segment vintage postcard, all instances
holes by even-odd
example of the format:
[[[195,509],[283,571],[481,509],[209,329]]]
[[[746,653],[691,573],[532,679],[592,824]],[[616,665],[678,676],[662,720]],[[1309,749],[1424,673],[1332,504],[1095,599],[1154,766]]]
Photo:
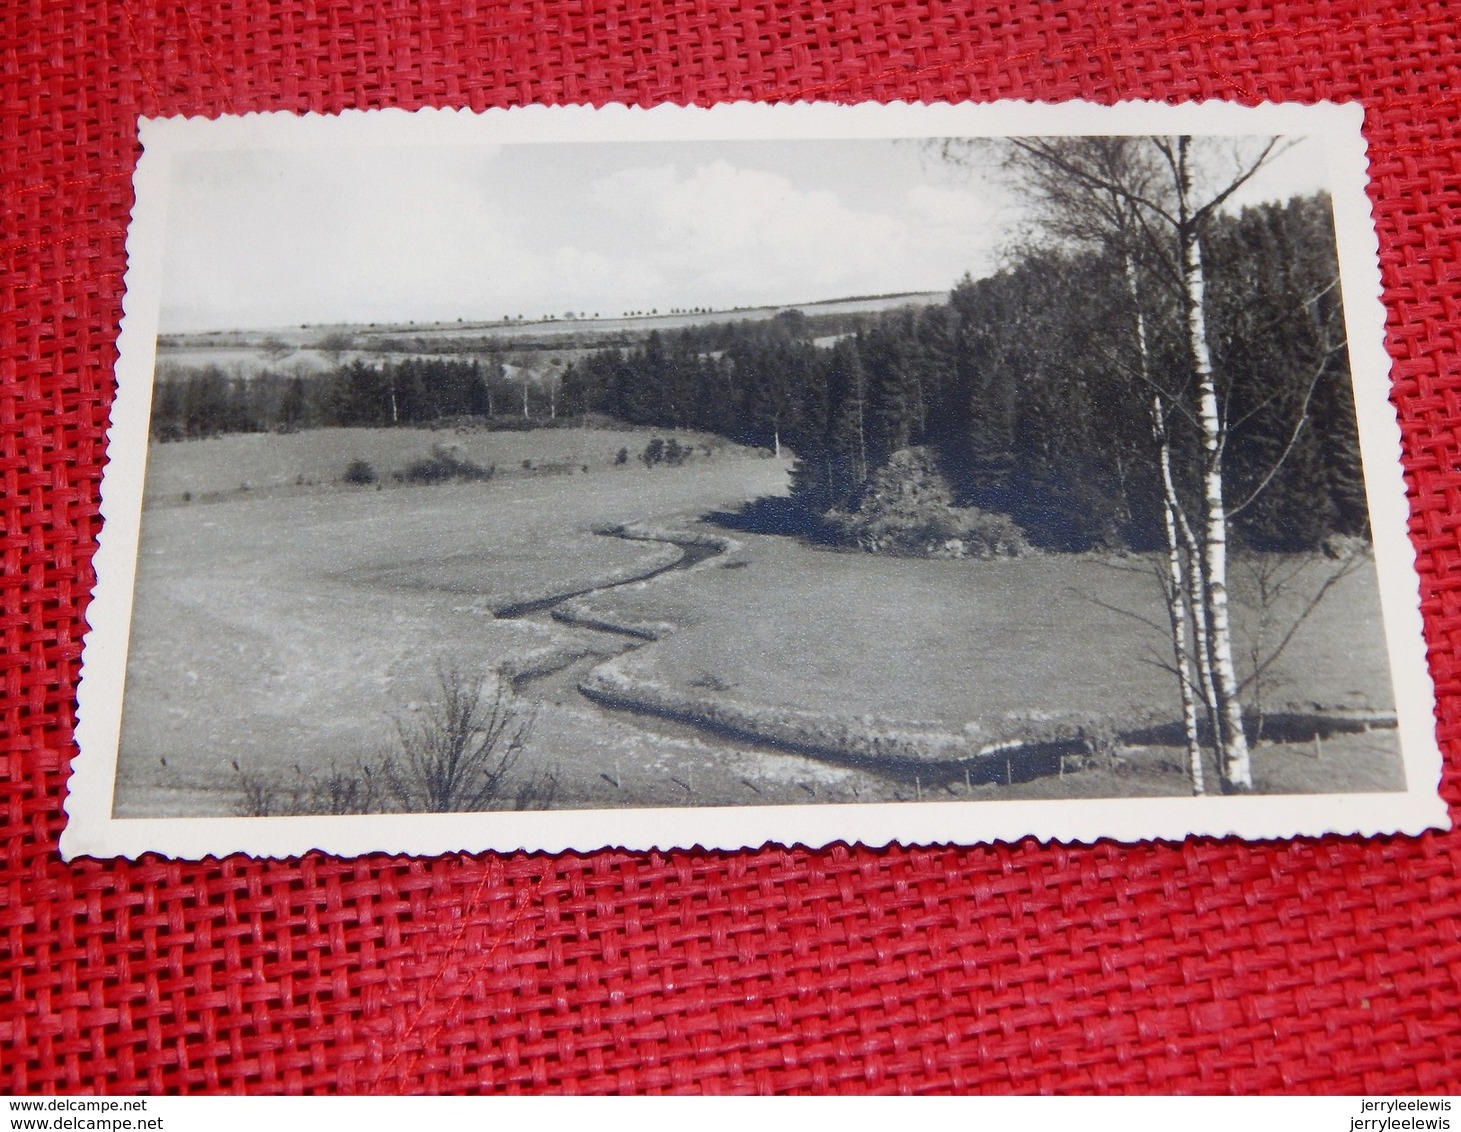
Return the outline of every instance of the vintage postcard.
[[[101,535],[62,853],[75,856],[571,850],[812,845],[1408,833],[1448,826],[1399,457],[1359,106],[812,105],[275,114],[143,121]]]

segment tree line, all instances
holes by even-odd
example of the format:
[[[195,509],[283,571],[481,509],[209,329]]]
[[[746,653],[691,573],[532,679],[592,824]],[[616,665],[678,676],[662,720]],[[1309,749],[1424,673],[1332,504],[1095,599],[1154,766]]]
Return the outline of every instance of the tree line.
[[[711,431],[765,449],[787,446],[798,456],[795,495],[813,513],[854,506],[870,477],[902,448],[932,448],[965,503],[1011,516],[1037,545],[1060,550],[1163,546],[1162,476],[1151,438],[1150,374],[1184,374],[1191,368],[1176,296],[1168,288],[1142,286],[1148,378],[1140,378],[1124,267],[1111,247],[1034,248],[996,276],[959,282],[945,304],[904,308],[860,318],[855,329],[831,336],[794,310],[766,320],[651,334],[634,348],[599,351],[575,363],[564,379],[564,399],[574,413],[596,412],[641,425]],[[1213,367],[1224,376],[1225,474],[1236,496],[1255,499],[1233,517],[1235,537],[1255,549],[1298,550],[1366,530],[1366,510],[1336,275],[1333,226],[1327,197],[1312,197],[1214,217],[1203,240]],[[1199,422],[1185,404],[1167,422],[1179,479],[1197,475]]]
[[[153,438],[164,442],[242,432],[291,431],[305,428],[409,425],[417,426],[460,417],[552,420],[560,413],[561,381],[554,366],[538,373],[491,358],[412,358],[374,363],[356,359],[317,375],[304,376],[268,369],[256,375],[229,374],[217,365],[161,372],[155,386],[150,428]]]
[[[595,413],[638,425],[712,432],[745,444],[796,453],[795,497],[811,516],[854,505],[870,479],[901,448],[931,448],[964,503],[1010,516],[1037,546],[1062,550],[1162,547],[1161,473],[1152,447],[1148,388],[1136,374],[1124,272],[1110,247],[1034,247],[993,277],[958,282],[946,303],[867,314],[809,318],[802,313],[652,332],[635,346],[593,350],[552,371],[506,364],[503,356],[346,362],[317,377],[268,371],[245,379],[212,366],[159,378],[151,427],[159,441],[310,427],[420,425],[461,417],[540,422]],[[1225,473],[1236,495],[1254,501],[1233,516],[1234,535],[1253,549],[1305,550],[1334,534],[1359,535],[1366,530],[1366,508],[1342,332],[1332,218],[1322,195],[1215,217],[1203,239],[1214,368],[1226,377]],[[1172,296],[1159,287],[1143,287],[1148,365],[1154,372],[1183,372],[1186,348]],[[1188,453],[1175,474],[1194,476],[1196,419],[1173,413],[1171,451]],[[1290,436],[1299,414],[1312,425]]]

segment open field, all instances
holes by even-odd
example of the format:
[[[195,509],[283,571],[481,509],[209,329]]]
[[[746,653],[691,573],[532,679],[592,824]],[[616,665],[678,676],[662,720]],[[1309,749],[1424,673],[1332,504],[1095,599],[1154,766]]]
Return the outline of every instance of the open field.
[[[573,477],[550,475],[423,487],[301,489],[284,494],[236,492],[218,502],[147,508],[144,516],[116,802],[118,811],[228,812],[235,802],[233,761],[260,773],[287,775],[295,765],[312,769],[374,755],[392,733],[392,717],[429,692],[438,662],[484,672],[551,667],[588,652],[576,632],[549,620],[496,619],[494,609],[546,594],[565,593],[661,568],[678,555],[663,545],[599,537],[591,529],[605,520],[630,522],[663,512],[688,515],[782,488],[787,468],[777,461],[734,450],[679,468],[606,467]],[[156,446],[151,474],[178,483],[227,463],[220,480],[293,478],[272,447],[228,448],[225,440]],[[347,450],[386,465],[397,437],[384,430],[351,434]],[[514,457],[522,434],[491,433],[481,443],[502,441]],[[538,452],[556,454],[561,433],[543,432]],[[561,725],[539,720],[542,736]]]
[[[569,604],[574,616],[628,629],[670,627],[655,645],[630,653],[598,670],[589,687],[615,701],[848,754],[906,762],[905,776],[923,763],[923,781],[942,772],[933,766],[1012,742],[1036,747],[1078,735],[1123,746],[1129,764],[1172,762],[1179,792],[1187,788],[1175,752],[1159,753],[1119,739],[1178,718],[1175,678],[1163,668],[1169,647],[1153,560],[1069,555],[983,562],[894,559],[808,548],[783,537],[737,534],[738,549],[721,564],[614,589]],[[1384,656],[1376,576],[1366,560],[1339,580],[1244,699],[1264,711],[1269,735],[1306,726],[1345,728],[1385,719],[1393,709],[1393,693]],[[1264,613],[1251,571],[1241,561],[1233,572],[1237,645],[1243,655],[1266,658],[1337,562],[1281,562],[1298,573],[1296,585]],[[1329,789],[1401,789],[1392,733],[1382,729],[1362,738],[1328,736],[1331,773],[1339,750],[1367,752],[1376,762]],[[1313,789],[1313,769],[1266,773],[1259,758],[1260,789]]]
[[[402,428],[341,428],[289,433],[244,433],[150,447],[146,491],[147,506],[183,503],[186,492],[193,501],[248,492],[314,491],[340,485],[352,460],[366,460],[386,485],[413,462],[430,456],[437,445],[451,446],[463,458],[485,468],[494,467],[498,476],[533,475],[544,468],[569,474],[613,469],[620,449],[627,449],[632,467],[652,436],[677,436],[681,443],[695,445],[694,461],[711,461],[734,451],[734,447],[720,438],[667,430],[559,428],[517,432],[509,430]]]
[[[608,620],[669,621],[679,628],[662,642],[625,660],[624,670],[656,682],[732,686],[749,701],[835,713],[857,703],[860,713],[938,723],[956,729],[975,727],[997,740],[1039,718],[1063,715],[1139,725],[1154,717],[1173,719],[1174,679],[1153,661],[1167,661],[1167,632],[1123,611],[1158,622],[1163,615],[1157,579],[1150,560],[1057,555],[992,561],[927,561],[812,549],[781,537],[738,534],[744,566],[676,575],[647,585],[609,590],[584,604]],[[1296,636],[1264,683],[1269,706],[1327,710],[1376,711],[1394,708],[1385,658],[1378,646],[1380,616],[1374,571],[1366,567],[1345,578]],[[1240,647],[1257,619],[1242,570],[1233,571]],[[1317,577],[1327,562],[1310,567]]]
[[[972,747],[1087,728],[1103,735],[1176,718],[1175,685],[1157,665],[1165,647],[1158,588],[1148,560],[1049,557],[1003,562],[918,561],[814,550],[780,537],[723,533],[696,518],[786,488],[786,464],[719,442],[680,468],[615,467],[618,448],[641,451],[650,432],[558,430],[518,433],[377,429],[224,438],[153,446],[115,806],[118,815],[231,813],[240,806],[238,766],[278,783],[379,758],[394,736],[394,718],[410,718],[430,696],[438,665],[514,676],[521,714],[535,716],[526,764],[558,773],[560,807],[910,800],[926,795],[1067,797],[1186,792],[1178,752],[1157,743],[1118,745],[1069,764],[1069,774],[993,783],[844,765],[589,701],[578,691],[608,673],[675,703],[830,732],[949,736]],[[1373,571],[1367,563],[1336,586],[1264,681],[1265,705],[1328,715],[1383,713],[1394,704],[1381,648]],[[1393,731],[1383,729],[1304,743],[1262,744],[1254,755],[1260,788],[1287,792],[1400,788]],[[351,459],[366,459],[385,476],[447,440],[480,465],[515,469],[488,482],[354,487],[334,483]],[[693,566],[674,543],[593,533],[618,526],[717,546]],[[566,594],[576,624],[554,619],[551,610],[502,617],[506,608]],[[1240,635],[1259,623],[1246,573],[1235,569]],[[1317,588],[1322,563],[1307,566],[1297,592]]]
[[[947,293],[941,291],[714,311],[595,317],[430,323],[313,326],[164,335],[156,354],[160,369],[184,370],[215,365],[228,374],[250,377],[266,370],[309,376],[355,360],[376,364],[443,353],[453,355],[474,341],[494,339],[509,347],[516,343],[580,337],[585,343],[607,338],[640,337],[656,330],[662,332],[697,326],[770,319],[787,310],[798,310],[808,315],[873,314],[905,306],[924,306],[947,300]],[[322,346],[329,335],[354,337],[358,349],[328,350]],[[409,351],[377,349],[387,341],[412,344]],[[273,356],[264,347],[270,341],[279,345]]]

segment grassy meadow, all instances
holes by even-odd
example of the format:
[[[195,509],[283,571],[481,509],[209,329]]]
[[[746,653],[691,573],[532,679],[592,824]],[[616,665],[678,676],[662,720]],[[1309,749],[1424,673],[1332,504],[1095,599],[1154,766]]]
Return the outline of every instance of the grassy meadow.
[[[150,446],[144,501],[148,507],[231,497],[246,493],[316,494],[323,489],[356,490],[344,480],[351,461],[363,460],[370,464],[384,486],[390,487],[393,474],[430,455],[435,447],[448,446],[463,458],[504,477],[537,478],[541,472],[568,474],[619,469],[615,462],[621,449],[627,450],[631,468],[653,435],[668,438],[672,433],[642,429],[588,429],[569,427],[518,432],[474,429],[358,428],[319,429],[292,433],[234,433],[208,439]],[[693,434],[698,458],[708,461],[737,449],[722,438]],[[681,434],[681,443],[690,443],[690,434]]]
[[[571,604],[575,612],[604,624],[676,626],[662,640],[612,663],[603,686],[659,709],[704,716],[816,745],[848,748],[847,729],[878,737],[891,756],[901,746],[913,763],[926,751],[936,760],[1007,743],[1036,743],[1082,733],[1110,740],[1179,718],[1155,559],[1062,555],[995,561],[925,561],[819,550],[774,536],[737,535],[740,547],[724,564],[609,590]],[[1338,581],[1244,698],[1265,711],[1269,734],[1281,734],[1286,719],[1383,720],[1393,708],[1374,569],[1366,561]],[[1259,743],[1256,763],[1261,789],[1402,789],[1392,731],[1329,739],[1329,764],[1316,776],[1309,748],[1291,743]],[[1233,572],[1237,646],[1246,657],[1266,658],[1337,563],[1322,560],[1282,562],[1295,583],[1265,612],[1251,568],[1240,561]],[[1126,744],[1123,758],[1171,768],[1170,780],[1146,783],[1153,792],[1187,792],[1177,752]]]
[[[787,463],[705,436],[678,434],[695,452],[683,466],[646,468],[634,458],[659,431],[562,429],[524,432],[340,429],[288,435],[238,435],[151,447],[115,806],[118,816],[238,813],[240,771],[282,782],[376,758],[393,742],[396,721],[421,710],[440,666],[515,676],[522,718],[534,717],[523,768],[551,768],[559,777],[558,807],[763,804],[816,801],[915,800],[925,782],[721,737],[678,721],[588,702],[577,689],[607,667],[670,702],[708,702],[738,718],[793,716],[812,728],[892,727],[952,734],[976,745],[1041,734],[1077,721],[1113,731],[1176,718],[1176,685],[1160,667],[1166,645],[1158,584],[1149,559],[1049,556],[1000,562],[920,561],[817,550],[780,537],[734,533],[729,548],[688,569],[656,574],[681,557],[674,544],[596,534],[623,524],[725,538],[699,517],[787,489]],[[1371,714],[1392,708],[1373,572],[1367,563],[1336,585],[1263,682],[1269,709]],[[1260,788],[1276,790],[1390,789],[1402,786],[1393,730],[1328,737],[1321,753],[1298,743],[1260,744],[1254,759]],[[942,783],[951,796],[1083,796],[1186,792],[1177,751],[1159,745],[1131,746],[1084,770],[1012,784]],[[489,482],[406,485],[391,476],[443,443],[496,474]],[[541,613],[498,617],[506,606],[577,593],[569,609],[592,629]],[[1242,568],[1235,569],[1240,643],[1260,632],[1261,612]],[[345,468],[360,459],[372,465],[378,484],[344,483]],[[1292,586],[1291,604],[1322,584],[1320,562]],[[606,630],[615,625],[654,625],[651,643]]]
[[[642,450],[649,433],[595,431],[590,473],[534,475],[521,470],[521,441],[536,438],[536,459],[547,462],[584,454],[581,438],[562,432],[480,434],[469,451],[488,463],[518,461],[518,474],[477,483],[294,486],[308,463],[333,450],[335,480],[352,459],[368,459],[385,475],[395,464],[428,455],[442,435],[425,430],[342,430],[316,435],[233,437],[152,446],[149,484],[168,504],[144,506],[116,801],[117,812],[227,812],[234,803],[235,761],[259,773],[283,775],[372,756],[393,734],[392,718],[429,693],[438,663],[481,672],[531,670],[586,652],[573,631],[548,619],[508,620],[493,615],[501,606],[580,589],[660,569],[678,555],[664,544],[607,538],[591,533],[603,521],[631,522],[662,511],[690,515],[783,487],[785,465],[748,451],[725,449],[676,469],[613,464],[620,447]],[[245,481],[260,488],[222,490]]]

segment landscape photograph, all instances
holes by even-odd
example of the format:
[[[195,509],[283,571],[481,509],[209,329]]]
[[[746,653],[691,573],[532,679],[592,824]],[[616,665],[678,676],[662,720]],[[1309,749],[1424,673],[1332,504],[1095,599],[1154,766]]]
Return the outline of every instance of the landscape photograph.
[[[992,138],[803,138],[526,143],[398,148],[217,148],[173,155],[112,813],[115,818],[194,818],[1388,793],[1407,789],[1371,530],[1328,170],[1306,136],[1085,135]]]

